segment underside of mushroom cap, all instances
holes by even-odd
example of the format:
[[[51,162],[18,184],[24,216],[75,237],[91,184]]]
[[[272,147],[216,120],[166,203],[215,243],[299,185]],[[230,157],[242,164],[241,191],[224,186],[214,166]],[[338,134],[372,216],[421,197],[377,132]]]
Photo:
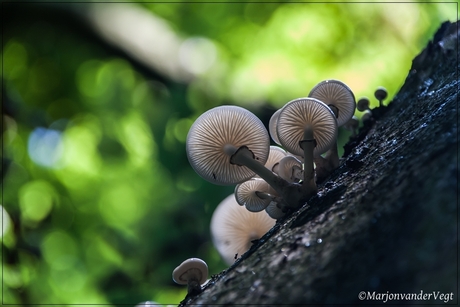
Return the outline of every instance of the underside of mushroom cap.
[[[215,184],[222,185],[230,185],[239,183],[249,179],[256,174],[245,166],[240,166],[235,164],[231,164],[229,151],[239,148],[246,145],[253,154],[255,159],[264,165],[268,158],[270,142],[268,133],[262,122],[251,112],[243,108],[235,106],[219,106],[204,113],[196,120],[190,129],[187,136],[186,147],[187,156],[192,167],[201,177]]]
[[[237,204],[234,194],[231,194],[220,203],[215,210],[211,219],[210,229],[213,243],[215,247],[227,264],[231,265],[235,260],[235,254],[240,256],[250,248],[252,240],[259,239],[275,225],[276,221],[269,216],[265,211],[253,213],[249,211],[244,207]]]
[[[346,123],[354,114],[356,106],[356,103],[354,95],[351,89],[344,83],[340,81],[336,80],[325,80],[316,85],[310,92],[308,96],[319,100],[329,106],[332,105],[336,107],[338,111],[337,123],[339,127]]]
[[[266,198],[262,198],[257,195],[259,193],[269,194],[275,196],[276,192],[267,182],[262,179],[258,178],[254,178],[239,184],[235,188],[235,198],[238,204],[242,206],[245,206],[248,211],[255,212],[259,212],[264,210],[268,205],[271,201],[271,199],[267,197]]]
[[[313,129],[313,135],[316,145],[314,149],[314,155],[319,155],[325,152],[333,146],[337,139],[338,131],[336,117],[329,107],[317,99],[309,97],[292,100],[287,103],[283,108],[279,116],[277,127],[278,136],[282,145],[290,152],[303,158],[304,154],[303,150],[298,143],[304,139],[304,131],[307,127]]]
[[[181,284],[187,284],[190,278],[196,279],[201,285],[206,281],[208,273],[208,267],[205,261],[201,259],[197,258],[189,258],[180,264],[173,272],[173,279],[176,283]]]

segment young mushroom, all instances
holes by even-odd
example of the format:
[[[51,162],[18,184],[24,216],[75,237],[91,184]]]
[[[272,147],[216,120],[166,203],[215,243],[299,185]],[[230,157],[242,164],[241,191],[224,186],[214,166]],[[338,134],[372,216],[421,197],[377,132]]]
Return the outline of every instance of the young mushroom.
[[[370,110],[370,101],[367,97],[363,97],[359,99],[357,103],[357,109],[358,111],[363,112],[366,110]]]
[[[174,270],[172,276],[173,280],[178,284],[188,286],[188,295],[195,295],[200,294],[202,290],[201,285],[207,280],[208,272],[208,267],[205,261],[198,258],[189,258],[183,262],[177,267]]]
[[[243,207],[237,204],[234,194],[231,194],[222,201],[216,208],[212,216],[210,228],[212,240],[215,247],[225,262],[229,265],[233,264],[237,255],[241,255],[251,247],[253,241],[259,239],[275,225],[276,221],[269,217],[267,213],[263,211],[254,213],[247,210]]]
[[[302,188],[303,195],[308,199],[317,192],[313,162],[314,156],[319,156],[330,149],[336,143],[338,132],[336,117],[330,108],[322,102],[314,98],[309,97],[296,99],[291,101],[284,106],[279,116],[277,128],[277,132],[281,143],[288,151],[296,155],[301,155],[304,159],[304,164]]]
[[[380,86],[376,89],[376,90],[374,94],[375,98],[379,101],[379,106],[382,107],[383,105],[383,100],[385,100],[386,99],[388,94],[386,89],[384,87]]]
[[[357,131],[359,126],[359,121],[357,117],[353,115],[353,117],[346,123],[342,126],[345,129],[349,131],[351,131],[352,135],[351,136],[353,137],[357,135]]]

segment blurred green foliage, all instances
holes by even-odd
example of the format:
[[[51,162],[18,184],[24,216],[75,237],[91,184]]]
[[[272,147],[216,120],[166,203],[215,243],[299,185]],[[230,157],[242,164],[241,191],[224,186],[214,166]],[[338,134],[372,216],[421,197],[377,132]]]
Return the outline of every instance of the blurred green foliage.
[[[3,302],[10,304],[131,304],[149,300],[165,304],[177,304],[185,295],[185,288],[175,285],[171,278],[172,270],[187,257],[199,257],[207,261],[212,275],[226,268],[210,241],[209,223],[213,210],[223,198],[232,193],[233,187],[214,186],[199,178],[189,166],[185,153],[185,137],[194,119],[209,108],[223,104],[241,105],[253,111],[267,124],[271,114],[289,100],[306,95],[315,84],[327,78],[339,79],[349,85],[357,97],[372,96],[375,88],[383,84],[392,96],[403,83],[414,57],[428,41],[443,20],[456,20],[456,3],[381,3],[315,4],[275,3],[140,3],[132,5],[164,20],[179,38],[205,38],[215,53],[214,63],[185,82],[173,80],[161,70],[156,71],[142,65],[133,56],[106,42],[86,19],[72,13],[79,10],[71,4],[4,3],[4,43],[2,51],[3,63],[3,153],[2,218]],[[340,131],[340,143],[346,142],[350,132]],[[90,11],[92,4],[80,4]]]

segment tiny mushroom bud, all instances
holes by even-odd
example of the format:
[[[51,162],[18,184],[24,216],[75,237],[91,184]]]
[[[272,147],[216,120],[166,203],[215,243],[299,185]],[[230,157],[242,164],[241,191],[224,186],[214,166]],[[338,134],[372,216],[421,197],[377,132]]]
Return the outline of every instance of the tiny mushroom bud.
[[[199,294],[202,290],[201,285],[206,281],[208,274],[208,267],[205,261],[198,258],[189,258],[183,262],[177,267],[173,271],[172,277],[175,282],[182,285],[188,285],[188,295],[194,295]]]
[[[355,116],[353,116],[344,126],[343,124],[343,128],[352,132],[352,137],[356,136],[359,125],[359,121],[357,117]]]
[[[363,97],[359,99],[357,103],[357,110],[361,112],[365,111],[366,110],[370,110],[370,101],[367,97]]]
[[[368,125],[371,124],[373,120],[372,113],[370,110],[366,110],[363,115],[362,114],[361,121],[362,121],[364,125]]]
[[[235,255],[241,255],[247,251],[251,246],[253,240],[259,239],[275,225],[276,221],[270,217],[265,211],[253,213],[247,210],[243,207],[237,204],[234,194],[231,194],[222,201],[217,207],[212,215],[210,228],[213,244],[226,263],[230,266],[235,260]]]
[[[379,101],[379,105],[380,107],[383,106],[383,100],[385,100],[386,99],[388,94],[386,89],[384,87],[380,86],[376,89],[376,90],[374,94],[376,99]]]

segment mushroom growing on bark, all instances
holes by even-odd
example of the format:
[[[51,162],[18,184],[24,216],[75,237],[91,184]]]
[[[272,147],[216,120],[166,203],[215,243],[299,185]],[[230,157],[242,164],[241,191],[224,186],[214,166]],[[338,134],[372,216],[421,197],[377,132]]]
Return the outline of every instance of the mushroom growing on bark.
[[[259,239],[274,226],[276,221],[269,216],[265,211],[257,212],[250,212],[243,207],[238,205],[235,199],[235,195],[231,194],[222,201],[217,207],[212,215],[210,228],[213,243],[219,253],[227,264],[231,265],[235,260],[238,255],[241,255],[251,247],[253,240]]]
[[[379,101],[379,106],[382,107],[383,105],[383,100],[385,100],[386,99],[388,94],[386,89],[384,87],[380,86],[376,89],[376,90],[374,94],[375,98]]]
[[[307,200],[306,196],[311,196],[311,194],[306,195],[301,193],[302,187],[297,184],[291,184],[275,174],[264,166],[269,154],[269,138],[268,133],[261,121],[253,114],[244,108],[233,106],[220,106],[207,111],[200,116],[191,127],[187,136],[186,145],[187,156],[193,169],[205,179],[213,183],[225,185],[244,182],[256,174],[266,181],[269,185],[273,187],[286,205],[292,207],[297,207]]]
[[[344,125],[352,119],[356,108],[356,103],[354,95],[350,88],[342,82],[337,80],[325,80],[316,85],[310,92],[309,97],[316,98],[328,105],[335,114],[337,121],[337,126],[339,127]],[[339,166],[339,161],[337,144],[335,143],[325,155],[324,157],[318,155],[315,158],[317,180],[320,182],[326,178],[331,172]]]
[[[335,116],[331,109],[322,102],[314,98],[307,97],[293,100],[288,103],[283,107],[278,119],[277,132],[281,144],[290,152],[296,155],[301,155],[304,159],[304,167],[302,187],[302,191],[308,199],[317,192],[313,162],[314,156],[318,156],[327,151],[336,143],[338,131],[337,124]]]
[[[208,267],[205,261],[198,258],[189,258],[183,262],[177,267],[173,271],[172,277],[175,282],[179,284],[188,286],[188,295],[194,295],[199,294],[202,290],[201,285],[206,281],[208,274]]]

